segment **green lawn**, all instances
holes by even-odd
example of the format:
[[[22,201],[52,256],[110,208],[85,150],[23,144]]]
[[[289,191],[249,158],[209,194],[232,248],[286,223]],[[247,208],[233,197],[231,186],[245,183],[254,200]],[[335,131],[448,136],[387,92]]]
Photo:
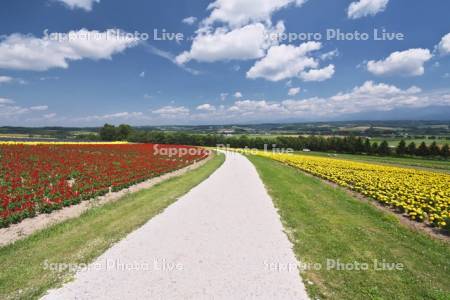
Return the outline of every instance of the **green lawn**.
[[[356,161],[385,164],[411,167],[416,168],[423,168],[430,169],[436,171],[441,171],[450,172],[450,160],[436,160],[416,158],[404,157],[377,156],[353,154],[337,154],[334,156],[333,154],[321,152],[295,152],[303,155],[308,155],[328,157],[340,159],[346,159]]]
[[[52,263],[90,263],[115,243],[159,213],[181,196],[205,179],[223,163],[225,157],[221,154],[216,156],[201,167],[185,174],[165,181],[149,189],[128,195],[116,202],[110,203],[103,206],[91,209],[78,218],[72,219],[38,232],[25,239],[0,249],[0,299],[37,299],[50,288],[56,287],[73,276],[67,271],[59,273],[43,269],[45,262]]]
[[[400,224],[395,217],[351,196],[344,189],[333,187],[316,178],[305,175],[298,170],[267,158],[248,156],[256,167],[278,209],[286,231],[294,245],[294,251],[303,264],[320,263],[322,270],[310,265],[302,275],[305,281],[309,281],[314,284],[305,284],[312,299],[450,299],[450,243],[435,240],[419,232],[414,232]],[[369,264],[368,270],[358,271],[327,269],[327,259],[338,260],[342,263],[360,262]],[[384,260],[389,263],[400,263],[404,266],[403,270],[380,271],[373,268],[374,259],[379,261]]]

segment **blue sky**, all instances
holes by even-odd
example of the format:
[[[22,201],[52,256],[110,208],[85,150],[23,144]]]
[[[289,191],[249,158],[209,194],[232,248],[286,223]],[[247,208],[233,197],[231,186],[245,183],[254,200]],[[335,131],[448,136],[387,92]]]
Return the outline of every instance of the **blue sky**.
[[[0,13],[0,125],[45,126],[49,125],[80,126],[127,123],[137,125],[180,124],[211,124],[358,119],[371,117],[395,119],[446,117],[450,109],[450,5],[449,1],[365,0],[226,0],[194,1],[168,0],[141,1],[95,0],[2,0]],[[181,36],[180,41],[155,39],[155,30]],[[387,32],[394,40],[374,40],[374,30]],[[348,34],[341,40],[326,35],[337,30]],[[357,40],[356,32],[367,35],[367,39]]]

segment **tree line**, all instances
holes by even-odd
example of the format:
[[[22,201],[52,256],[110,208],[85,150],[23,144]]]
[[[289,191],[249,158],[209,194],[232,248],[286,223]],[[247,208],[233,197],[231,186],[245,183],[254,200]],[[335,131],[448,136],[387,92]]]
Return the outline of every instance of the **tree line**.
[[[179,144],[198,146],[218,147],[216,145],[225,145],[234,148],[243,148],[245,147],[258,149],[289,148],[298,151],[308,149],[312,151],[333,152],[337,153],[360,154],[390,156],[388,155],[407,156],[438,157],[449,158],[450,154],[449,145],[439,146],[435,141],[428,146],[424,141],[418,145],[414,142],[408,144],[402,139],[396,147],[390,147],[387,141],[377,142],[373,142],[368,138],[351,136],[341,137],[328,137],[312,135],[310,136],[280,136],[254,137],[246,135],[234,136],[226,136],[219,134],[195,134],[183,132],[174,132],[139,130],[134,129],[128,125],[121,125],[117,127],[113,125],[106,124],[100,130],[100,139],[107,141],[114,141],[119,140],[124,141],[144,143]]]

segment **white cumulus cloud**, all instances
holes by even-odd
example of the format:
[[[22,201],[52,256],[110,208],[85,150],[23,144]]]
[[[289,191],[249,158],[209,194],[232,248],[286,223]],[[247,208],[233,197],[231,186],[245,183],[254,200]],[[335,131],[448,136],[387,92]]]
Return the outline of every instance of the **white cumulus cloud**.
[[[424,74],[424,64],[432,58],[431,52],[427,49],[415,48],[417,49],[411,49],[404,51],[400,51],[394,52],[387,57],[386,59],[377,61],[372,60],[367,63],[367,67],[368,71],[376,75],[390,75],[413,76],[419,76]]]
[[[279,103],[271,103],[265,100],[240,100],[235,102],[233,106],[230,107],[226,110],[229,112],[236,113],[240,115],[265,114],[278,113],[282,113],[284,110]]]
[[[29,108],[30,110],[35,111],[44,111],[48,110],[48,106],[44,105],[39,105],[41,106],[33,106]]]
[[[290,88],[288,91],[288,95],[291,96],[295,96],[300,93],[301,89],[300,87],[295,87],[297,88]]]
[[[279,23],[275,28],[269,28],[261,23],[254,23],[230,31],[226,27],[221,27],[214,30],[201,31],[195,36],[190,50],[182,53],[176,57],[177,63],[184,64],[191,60],[196,60],[202,62],[212,62],[224,60],[243,60],[260,58],[265,55],[265,50],[275,42],[269,38],[273,34],[284,31],[284,27],[283,23]]]
[[[348,8],[347,13],[349,19],[355,19],[367,16],[373,16],[380,12],[384,11],[388,4],[389,0],[361,0],[352,2]]]
[[[94,3],[98,3],[101,1],[99,0],[56,0],[63,3],[69,7],[71,9],[76,9],[74,8],[82,9],[87,11],[91,11]]]
[[[321,54],[320,57],[321,60],[330,60],[334,58],[335,57],[339,56],[339,52],[338,49],[337,49]]]
[[[364,105],[370,104],[370,106],[374,106],[378,105],[377,100],[391,98],[400,96],[404,96],[416,94],[421,92],[421,89],[415,86],[413,86],[405,90],[403,90],[393,85],[382,83],[377,84],[372,81],[366,81],[363,85],[355,87],[351,92],[339,93],[334,96],[330,97],[330,100],[338,102],[350,101],[354,103],[358,101],[364,100]],[[368,102],[371,99],[376,101]]]
[[[0,97],[0,105],[11,104],[15,103],[14,102],[13,100],[8,98],[4,98]]]
[[[438,46],[437,47],[441,55],[446,55],[450,54],[450,33],[448,33],[442,38]]]
[[[332,64],[328,65],[328,66],[321,69],[311,69],[307,71],[304,71],[300,73],[300,78],[304,80],[305,81],[315,81],[320,82],[332,78],[335,72],[335,66]]]
[[[141,118],[145,115],[141,112],[120,112],[116,113],[107,114],[99,115],[92,115],[84,117],[79,118],[75,118],[74,121],[81,122],[105,121],[108,120],[108,121],[113,120],[132,120],[137,118]],[[44,119],[47,115],[47,118],[52,118],[57,115],[50,114],[45,114]]]
[[[4,98],[0,97],[0,117],[5,119],[9,119],[18,117],[25,114],[36,113],[47,110],[48,106],[44,105],[25,107],[17,105],[15,101],[11,99],[7,98]]]
[[[216,0],[207,7],[211,10],[211,14],[204,22],[208,25],[218,22],[224,23],[232,27],[239,27],[254,22],[263,22],[270,23],[271,15],[276,11],[292,4],[298,6],[303,5],[307,0]]]
[[[221,93],[220,96],[221,101],[225,101],[227,99],[228,95],[228,93]]]
[[[0,68],[9,69],[44,71],[53,68],[67,68],[69,65],[69,61],[75,61],[85,59],[99,60],[102,59],[111,59],[112,55],[122,52],[126,49],[134,46],[138,44],[137,39],[127,36],[120,30],[112,29],[102,32],[83,29],[76,31],[71,31],[67,33],[52,33],[42,38],[15,33],[8,36],[0,40]]]
[[[333,75],[334,71],[329,67],[325,68],[325,70],[317,70],[318,72],[309,73],[304,71],[318,68],[319,64],[317,60],[309,55],[312,51],[320,50],[322,44],[318,42],[307,42],[298,46],[288,45],[280,45],[272,46],[268,51],[266,56],[255,63],[253,67],[247,72],[247,77],[252,79],[261,78],[272,81],[278,81],[295,77],[310,80],[319,79],[324,80],[324,73],[330,77]]]
[[[341,92],[333,96],[324,98],[316,97],[296,100],[290,99],[281,101],[253,100],[236,101],[232,106],[227,109],[228,116],[237,119],[245,115],[248,119],[264,120],[269,113],[272,118],[280,119],[287,118],[327,118],[350,114],[374,111],[388,111],[396,108],[407,107],[424,107],[432,105],[449,105],[450,101],[440,96],[423,95],[420,88],[413,86],[406,89],[402,89],[393,85],[382,83],[376,83],[368,81],[360,86],[356,86],[352,90],[345,92]]]
[[[13,81],[13,78],[8,76],[0,76],[0,84],[5,83],[9,83]]]
[[[196,109],[200,111],[214,111],[216,110],[215,106],[211,105],[212,104],[204,103],[206,104],[199,105]]]
[[[290,5],[300,7],[308,0],[215,0],[207,7],[211,14],[199,23],[199,28],[194,36],[190,50],[183,52],[176,57],[176,62],[181,65],[193,60],[201,62],[210,62],[236,60],[244,60],[257,59],[263,57],[271,46],[278,44],[280,35],[285,29],[283,21],[279,21],[274,27],[271,20],[272,14],[277,11]]]
[[[189,25],[193,25],[197,20],[197,18],[192,16],[188,17],[187,17],[182,20],[183,23]]]
[[[165,106],[155,110],[151,111],[155,114],[158,114],[164,117],[175,117],[184,115],[188,115],[190,111],[189,109],[183,106]]]
[[[56,117],[58,115],[55,113],[48,113],[50,114],[45,114],[43,117],[46,119],[51,119]]]
[[[29,83],[25,80],[20,78],[15,78],[8,76],[0,76],[0,85],[10,83],[17,83],[23,85]]]
[[[450,96],[443,94],[423,93],[421,89],[415,86],[403,89],[394,85],[383,83],[376,83],[372,81],[368,81],[348,91],[343,91],[329,97],[314,97],[296,100],[292,99],[288,99],[280,101],[270,101],[262,99],[258,100],[249,99],[236,101],[231,105],[210,113],[211,118],[215,120],[239,120],[244,117],[248,120],[267,120],[268,116],[273,120],[300,118],[312,119],[336,117],[352,114],[376,111],[388,111],[399,108],[417,108],[435,105],[450,105]]]

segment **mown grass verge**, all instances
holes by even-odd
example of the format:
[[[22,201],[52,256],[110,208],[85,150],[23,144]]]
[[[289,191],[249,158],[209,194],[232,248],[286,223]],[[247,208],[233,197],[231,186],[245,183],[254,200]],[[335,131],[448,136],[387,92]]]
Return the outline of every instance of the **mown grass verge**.
[[[278,209],[286,231],[294,245],[294,251],[306,270],[301,273],[311,299],[450,299],[450,243],[433,239],[420,232],[413,231],[399,223],[397,218],[349,195],[344,189],[330,186],[319,179],[304,174],[298,170],[267,158],[255,156],[249,156],[259,173]],[[327,259],[344,263],[368,263],[369,269],[356,271],[327,268]],[[374,260],[403,264],[403,270],[375,270]],[[313,263],[321,264],[322,268],[318,269]]]
[[[149,189],[130,194],[115,202],[106,204],[89,210],[77,218],[66,221],[43,230],[13,244],[0,248],[0,299],[36,299],[43,295],[48,289],[58,286],[71,278],[73,274],[67,270],[56,272],[46,269],[45,264],[59,263],[72,264],[81,264],[91,262],[118,241],[156,215],[160,213],[168,206],[212,174],[224,162],[224,155],[220,153],[200,167],[183,175],[165,181]]]

